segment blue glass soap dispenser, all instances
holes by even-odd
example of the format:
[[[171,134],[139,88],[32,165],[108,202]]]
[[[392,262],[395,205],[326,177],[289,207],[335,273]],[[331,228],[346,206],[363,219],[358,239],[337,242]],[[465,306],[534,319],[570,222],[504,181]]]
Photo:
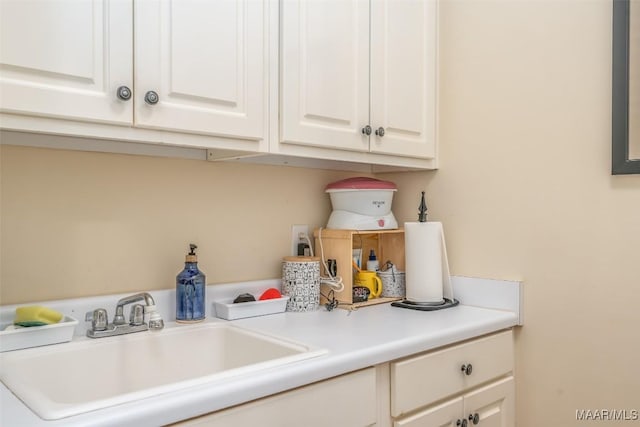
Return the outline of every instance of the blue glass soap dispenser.
[[[184,270],[177,275],[176,280],[176,321],[182,323],[191,323],[204,320],[205,316],[205,298],[206,294],[205,289],[206,284],[205,279],[205,275],[198,269],[195,251],[198,247],[194,244],[190,244],[190,251],[186,256]]]

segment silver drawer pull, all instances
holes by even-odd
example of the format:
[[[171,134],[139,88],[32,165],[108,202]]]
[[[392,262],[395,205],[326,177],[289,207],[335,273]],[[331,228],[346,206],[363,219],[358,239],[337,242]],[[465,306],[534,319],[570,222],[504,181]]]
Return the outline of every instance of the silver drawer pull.
[[[470,414],[468,418],[471,423],[475,425],[476,425],[479,423],[480,419],[479,414],[477,413],[473,414]]]
[[[473,369],[472,364],[463,364],[461,367],[461,372],[468,376],[471,375]]]

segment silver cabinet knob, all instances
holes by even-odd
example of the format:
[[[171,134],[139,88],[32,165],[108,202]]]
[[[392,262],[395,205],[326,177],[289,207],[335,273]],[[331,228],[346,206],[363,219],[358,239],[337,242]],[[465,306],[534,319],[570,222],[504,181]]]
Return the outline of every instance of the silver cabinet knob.
[[[480,419],[479,414],[477,413],[473,414],[470,414],[468,418],[471,423],[475,425],[476,425],[479,423]]]
[[[472,364],[465,364],[461,366],[461,372],[466,375],[468,376],[472,374],[472,370],[473,370]]]
[[[379,127],[379,128],[375,130],[375,134],[380,137],[383,137],[385,135],[385,131],[383,127]]]
[[[159,95],[154,91],[147,91],[145,95],[144,100],[147,104],[152,105],[154,105],[158,103],[159,99]]]
[[[121,86],[117,88],[117,97],[121,100],[126,101],[130,99],[132,95],[132,93],[130,89],[126,86]]]
[[[362,128],[362,134],[367,135],[371,135],[372,131],[372,129],[370,125],[366,125],[366,126]]]

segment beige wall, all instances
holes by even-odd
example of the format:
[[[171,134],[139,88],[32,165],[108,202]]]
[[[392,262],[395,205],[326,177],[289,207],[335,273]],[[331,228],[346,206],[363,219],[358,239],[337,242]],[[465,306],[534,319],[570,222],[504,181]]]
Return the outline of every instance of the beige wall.
[[[419,191],[426,188],[431,219],[444,222],[452,274],[525,281],[525,326],[517,335],[517,399],[519,427],[562,427],[576,425],[611,425],[611,422],[575,422],[575,409],[640,409],[640,372],[639,355],[640,299],[640,176],[610,176],[611,2],[582,0],[524,1],[467,1],[443,1],[441,53],[441,169],[434,173],[395,174],[391,178],[402,188],[393,204],[399,220],[416,220]]]
[[[2,146],[0,151],[1,181],[1,251],[0,302],[4,304],[175,287],[175,275],[182,269],[189,242],[199,244],[199,266],[206,273],[208,284],[280,277],[280,257],[289,255],[291,224],[324,225],[330,212],[330,201],[323,191],[326,183],[351,175],[344,173],[283,167],[259,166],[161,158]]]

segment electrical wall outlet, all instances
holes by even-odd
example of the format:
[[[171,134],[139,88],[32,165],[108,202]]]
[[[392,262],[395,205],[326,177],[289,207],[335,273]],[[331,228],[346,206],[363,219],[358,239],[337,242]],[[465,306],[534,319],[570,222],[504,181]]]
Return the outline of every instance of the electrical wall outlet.
[[[313,238],[309,234],[309,225],[302,225],[298,224],[296,225],[292,225],[291,232],[291,256],[297,256],[298,243],[302,242],[299,237],[301,233],[307,235],[311,239]],[[307,242],[304,239],[303,242]]]

